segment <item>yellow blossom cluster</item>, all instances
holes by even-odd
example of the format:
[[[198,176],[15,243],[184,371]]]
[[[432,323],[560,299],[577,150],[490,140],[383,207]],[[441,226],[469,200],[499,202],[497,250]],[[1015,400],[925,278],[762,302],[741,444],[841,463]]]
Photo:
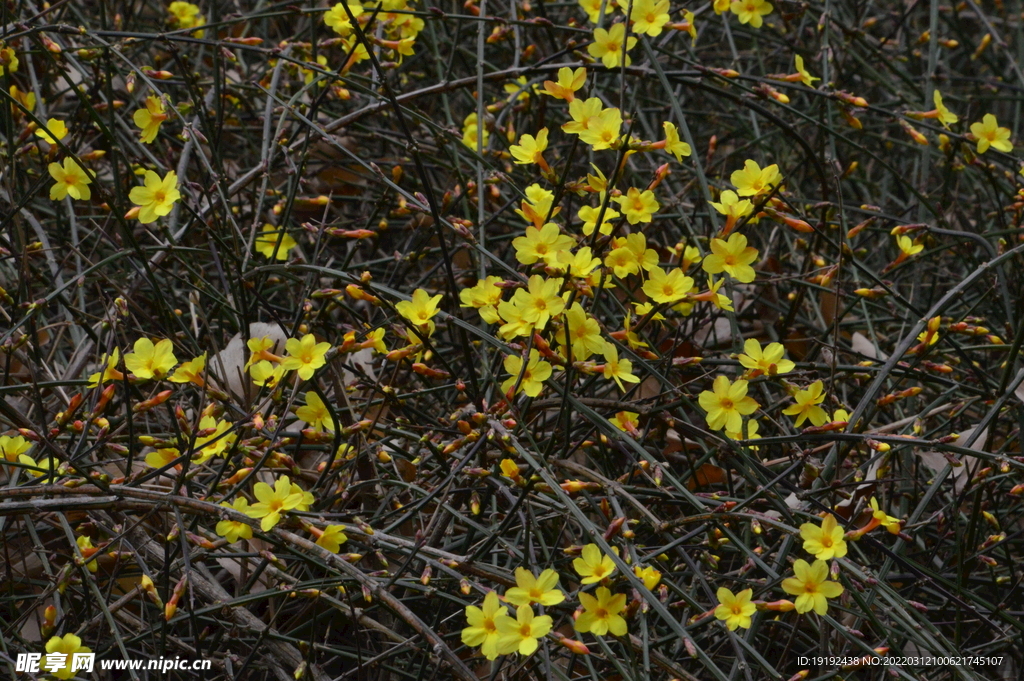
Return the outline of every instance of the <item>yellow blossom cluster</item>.
[[[462,642],[468,646],[479,648],[482,655],[491,661],[502,655],[518,653],[527,657],[538,649],[538,640],[550,634],[554,622],[551,616],[534,613],[533,606],[550,607],[559,605],[567,599],[565,593],[558,588],[559,574],[549,567],[538,575],[520,566],[515,572],[516,587],[510,588],[502,597],[493,591],[487,593],[481,606],[471,605],[466,607],[467,626],[462,631]],[[577,632],[603,636],[624,636],[629,632],[625,613],[628,598],[622,593],[615,594],[606,585],[616,570],[614,561],[594,544],[588,544],[580,549],[580,555],[572,562],[582,587],[600,583],[592,596],[581,588],[576,594],[583,611],[577,611],[574,625]],[[636,566],[634,572],[648,590],[654,590],[661,579],[661,573],[653,568]],[[516,606],[514,618],[502,602]],[[506,471],[518,476],[518,467]]]

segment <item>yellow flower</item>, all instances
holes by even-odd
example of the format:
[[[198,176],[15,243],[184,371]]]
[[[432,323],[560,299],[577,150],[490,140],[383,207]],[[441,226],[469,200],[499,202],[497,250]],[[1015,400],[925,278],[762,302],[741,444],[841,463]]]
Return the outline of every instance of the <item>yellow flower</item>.
[[[812,610],[820,615],[826,615],[828,607],[827,599],[839,597],[844,591],[842,586],[836,582],[828,581],[828,567],[825,561],[817,560],[811,565],[799,558],[794,564],[793,568],[795,576],[782,581],[782,588],[786,593],[797,596],[795,603],[795,608],[798,613],[805,613]]]
[[[525,371],[523,369],[523,359],[517,355],[507,355],[504,360],[504,368],[511,376],[502,383],[502,391],[506,394],[510,391],[519,379],[520,373],[523,374],[518,390],[526,393],[529,397],[536,397],[543,388],[543,382],[551,376],[552,368],[549,363],[540,359],[539,352],[535,349],[531,349]]]
[[[6,436],[0,436],[0,457],[9,462],[17,461],[21,455],[25,454],[33,447],[32,443],[20,435],[12,437]]]
[[[622,122],[621,113],[618,108],[605,108],[598,115],[586,118],[586,128],[579,132],[580,140],[596,150],[610,149],[618,140]]]
[[[515,212],[527,222],[539,228],[546,220],[550,211],[552,217],[560,212],[560,207],[551,208],[555,194],[536,183],[528,186],[525,190],[526,199],[521,202],[522,210],[516,208]]]
[[[571,348],[573,362],[587,360],[592,354],[603,352],[607,343],[602,337],[600,325],[597,320],[589,316],[577,301],[565,314],[567,333],[563,331],[556,333],[556,338],[564,345],[568,335],[568,343]]]
[[[743,380],[738,380],[733,383],[724,375],[718,375],[713,382],[712,391],[703,391],[699,396],[699,404],[707,412],[706,419],[710,429],[719,430],[724,427],[727,431],[740,432],[742,425],[742,417],[750,414],[756,411],[760,405],[752,398],[747,395],[748,382]]]
[[[179,200],[181,195],[177,188],[178,180],[175,171],[169,171],[162,180],[157,173],[147,170],[144,177],[144,186],[137,186],[132,189],[129,195],[130,200],[141,208],[138,214],[139,221],[144,224],[152,223],[161,217],[170,213],[174,203]]]
[[[279,362],[280,358],[271,353],[277,343],[268,336],[264,336],[258,338],[254,337],[249,339],[246,344],[250,352],[250,355],[244,367],[246,370],[255,363],[260,360],[265,360],[275,362]]]
[[[12,85],[9,90],[12,99],[21,104],[25,110],[34,111],[36,103],[36,98],[34,93],[20,91],[16,85]],[[20,118],[23,112],[12,102],[12,111],[16,118]],[[3,75],[4,69],[2,61],[2,57],[0,57],[0,75]],[[0,48],[0,55],[9,50]]]
[[[573,560],[573,567],[582,578],[581,584],[585,585],[599,582],[616,571],[615,563],[611,557],[602,553],[597,544],[589,544],[583,547],[581,556]]]
[[[531,89],[535,92],[537,91],[537,85],[530,87],[526,76],[522,76],[504,85],[503,88],[506,93],[512,94],[516,94],[516,101],[527,101],[530,95]],[[413,54],[411,49],[408,54]]]
[[[997,118],[991,114],[985,114],[982,121],[971,124],[970,128],[971,132],[977,139],[977,153],[984,154],[990,147],[1008,154],[1013,148],[1013,144],[1009,141],[1011,133],[1009,129],[998,126]]]
[[[772,5],[764,0],[733,0],[730,6],[731,11],[736,14],[741,24],[745,24],[749,23],[753,28],[761,28],[763,21],[763,16],[771,13],[773,9]]]
[[[300,500],[294,510],[301,512],[308,511],[311,506],[315,502],[315,498],[311,492],[304,491],[298,484],[292,482],[290,486],[292,493],[300,496]]]
[[[369,331],[366,336],[366,340],[372,342],[372,349],[381,354],[385,354],[389,351],[384,342],[384,337],[386,332],[385,328],[382,327]]]
[[[873,496],[870,500],[870,505],[872,509],[873,518],[882,526],[886,528],[891,534],[899,534],[900,530],[900,519],[887,515],[887,513],[881,510],[876,499]]]
[[[266,360],[260,360],[250,366],[249,373],[255,385],[270,388],[275,388],[284,376],[285,370],[280,364],[275,365]]]
[[[517,289],[512,300],[513,304],[521,310],[523,321],[531,324],[539,331],[544,329],[551,318],[559,316],[563,312],[565,301],[559,294],[563,279],[546,279],[539,275],[532,275],[528,281],[527,289]]]
[[[348,36],[352,31],[352,26],[349,15],[342,3],[337,3],[329,10],[324,15],[324,23],[342,37]],[[352,17],[358,18],[364,11],[363,7],[359,2],[347,2]]]
[[[660,35],[664,26],[669,20],[669,0],[634,0],[630,19],[634,22],[633,29],[637,34],[645,34],[652,37]]]
[[[301,339],[289,338],[286,342],[286,350],[288,354],[279,366],[285,371],[296,370],[301,380],[307,380],[313,376],[316,370],[323,366],[326,362],[325,354],[331,349],[331,344],[326,342],[317,343],[314,334],[305,334]]]
[[[331,432],[335,432],[335,423],[326,406],[317,393],[313,391],[308,391],[305,396],[305,405],[296,409],[296,416],[301,420],[308,424],[314,430],[319,432],[324,429]]]
[[[460,291],[461,307],[472,307],[478,309],[481,317],[486,323],[492,324],[500,321],[497,311],[497,307],[502,301],[503,289],[496,285],[504,280],[500,277],[494,276],[489,276],[479,282],[474,286]]]
[[[504,339],[508,340],[519,336],[532,335],[534,324],[524,319],[524,309],[509,301],[502,301],[497,307],[497,312],[500,318],[499,321],[503,322],[499,330],[499,335]]]
[[[649,566],[642,568],[638,565],[634,567],[634,574],[643,581],[644,585],[649,591],[653,591],[657,586],[661,579],[662,573],[653,567]]]
[[[173,461],[179,458],[181,454],[177,448],[164,447],[153,451],[147,454],[145,458],[145,462],[150,468],[159,469],[169,465]]]
[[[647,343],[643,341],[631,327],[632,323],[632,315],[627,311],[623,319],[625,339],[630,349],[635,350],[642,348],[649,347]]]
[[[61,119],[49,118],[46,123],[46,128],[37,128],[35,132],[36,136],[41,138],[50,143],[55,145],[57,140],[61,140],[65,138],[68,133],[67,125]]]
[[[709,290],[707,294],[710,298],[709,302],[717,308],[726,311],[734,311],[731,299],[727,296],[718,292],[722,285],[724,284],[725,278],[719,279],[716,284],[713,275],[709,275],[707,280]]]
[[[575,98],[575,92],[582,88],[586,79],[586,71],[585,67],[579,67],[574,71],[567,67],[561,67],[557,74],[557,82],[548,80],[544,82],[544,89],[541,93],[565,100],[571,103]]]
[[[598,23],[602,8],[605,4],[604,0],[578,0],[579,5],[587,15],[589,20],[593,23]],[[616,5],[613,0],[608,0],[605,8],[606,12],[606,16],[613,13]]]
[[[685,272],[693,265],[701,262],[702,258],[698,249],[693,246],[686,246],[682,248],[682,257],[680,266]],[[677,247],[682,246],[680,243]]]
[[[181,383],[193,383],[201,387],[205,385],[205,381],[203,377],[207,356],[207,352],[195,358],[180,365],[169,378],[170,382]]]
[[[508,614],[506,606],[500,604],[497,594],[492,591],[485,596],[482,609],[474,605],[467,606],[465,612],[468,626],[461,631],[461,639],[464,644],[471,647],[480,647],[480,652],[489,660],[495,660],[499,654],[506,654],[516,651],[519,643],[507,640],[499,644],[499,625],[505,628],[509,625],[505,622],[512,619]]]
[[[727,221],[722,233],[727,234],[731,232],[737,221],[753,212],[753,204],[748,199],[740,199],[734,191],[730,190],[724,190],[720,196],[720,203],[710,202],[710,205],[719,213],[726,216]]]
[[[297,246],[297,241],[283,229],[277,231],[272,224],[265,224],[261,233],[254,241],[255,250],[265,257],[280,260],[287,260],[291,250]]]
[[[12,48],[4,46],[0,41],[0,77],[7,73],[13,73],[17,71],[19,66],[19,62],[16,51]],[[33,107],[27,107],[30,109]]]
[[[461,307],[471,307],[475,308],[492,307],[496,306],[502,300],[503,289],[496,284],[503,282],[502,277],[494,276],[487,276],[485,279],[481,280],[475,285],[460,292]]]
[[[72,670],[73,655],[77,653],[92,653],[91,649],[82,645],[82,639],[73,633],[67,633],[63,637],[53,636],[47,642],[45,647],[47,654],[46,662],[50,661],[50,655],[64,654],[64,659],[57,665],[46,665],[47,669],[51,671],[58,679],[69,679],[76,674]]]
[[[682,162],[682,157],[689,157],[692,152],[689,144],[680,140],[678,130],[672,122],[664,121],[663,128],[665,133],[664,150],[674,156],[678,162]]]
[[[588,53],[597,59],[601,59],[605,67],[610,69],[622,65],[624,59],[626,67],[631,64],[631,60],[627,53],[634,47],[637,41],[637,37],[631,36],[625,42],[625,23],[616,23],[608,30],[601,28],[594,29],[594,42],[588,46]]]
[[[547,148],[548,140],[548,128],[543,128],[538,132],[536,137],[528,134],[523,134],[520,138],[519,145],[512,145],[509,150],[516,164],[537,164],[543,167],[547,165],[543,158],[543,152]]]
[[[831,513],[824,518],[820,527],[812,523],[803,523],[800,528],[800,536],[804,540],[803,549],[820,560],[826,561],[834,558],[843,558],[847,553],[847,546],[844,536],[845,532],[842,527],[838,526],[836,519]]]
[[[609,421],[617,428],[625,432],[635,431],[639,429],[639,413],[626,411],[621,411],[616,413],[614,418]]]
[[[575,629],[581,633],[589,632],[597,636],[603,636],[609,633],[616,636],[624,636],[627,632],[627,624],[624,618],[620,615],[626,604],[626,594],[620,594],[612,595],[609,589],[600,586],[596,592],[597,598],[581,591],[578,595],[579,599],[585,610],[577,619],[575,623]]]
[[[924,244],[913,241],[909,236],[901,235],[897,237],[897,244],[903,256],[908,257],[912,256],[920,252],[924,249]]]
[[[370,59],[370,57],[365,45],[357,39],[356,35],[352,35],[347,38],[343,38],[339,47],[342,52],[350,55],[347,62],[342,68],[342,75],[346,75],[351,66]],[[474,140],[477,134],[474,131]],[[486,141],[486,130],[484,134]]]
[[[588,278],[601,263],[599,258],[594,257],[590,247],[582,247],[574,254],[567,250],[559,252],[557,256],[557,263],[553,268],[562,271],[567,271],[571,276],[584,279]]]
[[[605,266],[612,269],[616,277],[622,278],[640,272],[640,262],[636,253],[630,248],[624,245],[613,249],[605,258],[604,262]]]
[[[320,546],[333,553],[338,553],[342,544],[348,541],[347,535],[344,534],[345,527],[342,525],[329,525],[323,531],[315,543]]]
[[[563,132],[574,134],[580,134],[589,129],[592,121],[596,120],[605,111],[614,111],[618,114],[618,109],[604,109],[601,100],[595,96],[586,100],[576,99],[569,104],[569,115],[572,120],[562,125]],[[612,132],[610,141],[614,142],[618,135],[618,126]],[[619,124],[621,127],[621,114],[619,114]]]
[[[471,149],[482,151],[482,147],[478,147],[479,128],[476,113],[471,113],[464,119],[462,140],[465,145]],[[482,140],[483,148],[487,146],[489,138],[489,131],[484,127],[482,134]]]
[[[703,270],[710,274],[717,274],[724,271],[739,282],[746,283],[752,282],[756,276],[754,269],[749,265],[758,258],[758,250],[747,246],[746,236],[734,232],[727,240],[719,239],[712,239],[710,246],[713,253],[704,258],[702,265]]]
[[[724,621],[729,630],[733,631],[738,628],[749,629],[751,625],[751,617],[756,611],[756,606],[751,602],[752,590],[748,588],[736,594],[726,587],[720,587],[716,593],[720,604],[715,609],[714,614],[717,619]]]
[[[211,415],[206,415],[200,420],[199,427],[200,431],[213,431],[208,434],[196,439],[194,449],[200,453],[193,459],[198,466],[215,456],[226,456],[237,437],[236,433],[231,433],[232,424],[226,420],[218,419]]]
[[[545,569],[537,578],[527,569],[519,567],[515,572],[517,586],[509,589],[505,594],[504,600],[518,606],[525,606],[534,603],[545,606],[553,606],[565,600],[565,594],[556,587],[559,580],[558,573],[551,569]]]
[[[718,15],[720,15],[729,9],[732,0],[713,0],[713,6],[714,12]]]
[[[175,1],[170,4],[168,8],[173,20],[179,28],[184,29],[195,28],[205,24],[205,19],[200,13],[199,7],[189,2]],[[195,34],[198,38],[203,38],[203,32],[201,31]]]
[[[499,633],[498,651],[511,649],[521,655],[528,656],[533,654],[539,646],[538,639],[547,635],[551,630],[553,623],[552,617],[546,615],[536,616],[529,605],[521,605],[517,608],[515,621],[510,617],[498,621]]]
[[[516,480],[520,479],[520,470],[518,465],[511,459],[505,458],[500,463],[500,470],[502,471],[502,475],[511,479]]]
[[[144,107],[136,110],[133,116],[133,121],[140,130],[140,137],[142,142],[148,144],[154,141],[159,131],[162,122],[168,118],[162,101],[158,96],[151,95],[146,98]]]
[[[630,224],[644,223],[651,222],[653,213],[657,212],[660,206],[651,190],[641,190],[631,186],[625,194],[612,199],[618,203]]]
[[[417,288],[413,293],[410,301],[400,301],[394,306],[397,312],[414,326],[422,326],[431,320],[439,311],[439,303],[442,298],[442,294],[437,294],[431,297],[425,290]]]
[[[50,199],[54,201],[62,201],[67,195],[76,200],[87,200],[91,198],[91,191],[88,186],[92,181],[86,171],[75,159],[68,157],[63,160],[63,165],[53,162],[48,165],[48,171],[51,177],[56,181],[50,190]]]
[[[535,263],[539,260],[550,266],[556,265],[559,252],[571,249],[575,244],[573,237],[561,234],[558,224],[548,222],[541,229],[531,226],[526,228],[525,236],[514,238],[512,244],[516,251],[516,259],[525,266]]]
[[[303,493],[295,492],[288,476],[281,476],[275,483],[273,488],[262,481],[255,484],[253,492],[258,501],[244,511],[250,518],[261,518],[261,529],[266,532],[273,528],[281,519],[282,515],[286,512],[297,508],[303,502]]]
[[[787,373],[795,369],[795,364],[784,357],[785,350],[782,344],[776,342],[770,343],[762,350],[759,342],[752,338],[746,340],[744,344],[744,353],[739,355],[738,359],[741,365],[748,369],[758,371],[770,376]]]
[[[648,280],[644,283],[643,290],[646,295],[657,303],[671,304],[683,299],[693,289],[694,283],[693,279],[689,277],[680,269],[676,268],[667,273],[662,268],[655,266],[650,269]]]
[[[241,539],[251,539],[253,535],[252,529],[247,523],[237,520],[226,519],[219,521],[215,529],[218,536],[225,537],[229,543],[234,543]],[[230,508],[243,514],[247,514],[248,506],[248,501],[243,497],[237,497],[233,503],[221,502],[222,507]]]
[[[87,561],[86,566],[89,571],[95,573],[98,569],[98,562],[95,560],[88,560],[99,551],[93,545],[90,537],[84,535],[76,538],[76,543],[83,558]]]
[[[948,129],[950,124],[958,122],[959,119],[957,115],[951,112],[944,104],[940,93],[937,89],[933,91],[933,101],[938,115],[938,119],[941,124]]]
[[[819,405],[825,398],[823,391],[823,384],[821,380],[813,382],[807,389],[798,390],[794,396],[795,404],[788,407],[783,411],[784,415],[796,415],[795,426],[799,427],[804,421],[809,419],[814,426],[823,425],[828,419],[826,412]]]
[[[605,362],[602,372],[605,378],[616,382],[621,391],[625,391],[622,381],[633,383],[640,383],[640,378],[632,374],[632,364],[630,360],[626,359],[619,359],[618,355],[618,351],[615,345],[611,343],[606,343],[603,352]]]
[[[61,462],[49,455],[45,460],[36,461],[27,455],[22,454],[18,456],[17,462],[25,466],[28,474],[36,478],[50,475],[51,466],[55,476],[48,479],[49,483],[57,480],[58,470]]]
[[[750,440],[757,439],[761,437],[758,433],[759,425],[755,419],[749,419],[747,422],[747,434],[745,439],[741,431],[734,432],[730,431],[726,431],[726,436],[731,439],[736,440],[740,440],[744,439]],[[759,448],[756,446],[747,446],[756,452]]]
[[[168,339],[163,339],[154,344],[149,338],[140,338],[133,344],[133,352],[125,355],[124,360],[126,368],[138,379],[162,378],[178,362],[174,355],[172,342]]]
[[[610,235],[613,229],[613,221],[621,215],[610,206],[605,207],[603,216],[600,215],[601,207],[583,206],[578,211],[577,216],[585,222],[582,226],[582,232],[589,237],[597,226],[597,221],[600,216],[601,222],[599,232],[604,235]]]
[[[744,164],[744,168],[733,172],[730,177],[731,183],[737,187],[738,196],[756,196],[767,193],[783,182],[776,163],[762,169],[755,161],[747,159]]]
[[[803,59],[801,55],[797,54],[794,58],[796,70],[800,75],[801,79],[800,79],[803,84],[808,87],[813,87],[813,82],[821,78],[811,76],[809,72],[805,68]]]

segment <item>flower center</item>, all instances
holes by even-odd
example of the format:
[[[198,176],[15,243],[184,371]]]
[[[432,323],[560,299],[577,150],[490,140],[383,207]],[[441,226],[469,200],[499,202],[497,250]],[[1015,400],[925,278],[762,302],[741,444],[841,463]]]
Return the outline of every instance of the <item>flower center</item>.
[[[491,618],[486,618],[483,623],[483,630],[490,632],[496,632],[496,626],[494,620]]]
[[[599,607],[595,612],[595,617],[602,620],[608,618],[609,614],[607,610]]]
[[[159,191],[154,194],[154,199],[156,203],[164,203],[166,200],[166,193],[162,191]]]
[[[727,398],[720,399],[720,405],[722,409],[727,410],[732,410],[734,407],[734,403],[731,399]]]

